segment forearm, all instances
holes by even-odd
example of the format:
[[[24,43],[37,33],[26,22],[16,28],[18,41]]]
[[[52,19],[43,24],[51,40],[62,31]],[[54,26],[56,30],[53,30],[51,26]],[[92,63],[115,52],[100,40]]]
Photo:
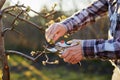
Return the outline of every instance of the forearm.
[[[90,23],[95,21],[95,17],[96,19],[98,15],[99,16],[107,12],[107,8],[108,6],[106,0],[99,0],[97,1],[87,8],[82,10],[83,11],[80,11],[76,13],[72,16],[61,22],[66,28],[67,30],[67,32],[71,33],[80,29],[84,27],[85,25],[86,27],[86,24]]]
[[[93,58],[108,59],[118,59],[119,58],[120,60],[120,43],[119,39],[113,40],[106,40],[100,39],[102,40],[82,40],[82,48],[84,56],[84,57],[89,58]]]

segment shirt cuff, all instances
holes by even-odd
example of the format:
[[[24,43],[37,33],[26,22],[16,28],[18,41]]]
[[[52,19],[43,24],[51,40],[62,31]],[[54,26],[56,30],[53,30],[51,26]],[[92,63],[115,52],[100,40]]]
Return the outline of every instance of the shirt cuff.
[[[65,20],[61,22],[60,23],[66,28],[67,32],[67,33],[71,34],[73,30],[73,23],[68,19]]]
[[[66,30],[68,33],[69,30],[67,26],[67,25],[62,22],[60,22]]]
[[[95,52],[95,46],[94,48],[96,41],[97,40],[82,40],[81,43],[83,54],[84,57],[87,58],[95,58],[96,57]]]

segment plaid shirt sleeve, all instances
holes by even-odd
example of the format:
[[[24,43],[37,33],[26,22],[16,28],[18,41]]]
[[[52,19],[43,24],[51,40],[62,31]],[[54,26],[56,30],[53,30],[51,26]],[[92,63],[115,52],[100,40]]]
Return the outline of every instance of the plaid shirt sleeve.
[[[116,38],[118,39],[104,40],[102,39],[98,40],[94,39],[96,40],[83,40],[82,43],[83,53],[86,58],[93,58],[108,59],[120,59],[120,38]]]
[[[61,22],[65,27],[66,28],[68,33],[72,33],[78,30],[79,30],[84,27],[87,23],[91,23],[95,21],[95,18],[99,17],[97,16],[102,16],[104,14],[108,11],[108,4],[106,0],[99,0],[95,2],[93,4],[87,8],[82,10],[83,11],[79,11],[70,17],[65,20]]]
[[[120,38],[116,38],[118,39],[104,40],[102,39],[98,40],[94,39],[95,40],[81,40],[83,52],[83,55],[87,58],[96,58],[94,57],[101,58],[113,59],[120,58]],[[87,23],[94,21],[97,16],[101,16],[102,15],[108,11],[108,5],[107,0],[99,0],[95,2],[91,5],[91,6],[87,8],[82,10],[82,11],[75,14],[69,18],[65,20],[62,22],[61,22],[65,27],[67,29],[68,33],[71,33],[80,29],[84,27],[86,24]]]

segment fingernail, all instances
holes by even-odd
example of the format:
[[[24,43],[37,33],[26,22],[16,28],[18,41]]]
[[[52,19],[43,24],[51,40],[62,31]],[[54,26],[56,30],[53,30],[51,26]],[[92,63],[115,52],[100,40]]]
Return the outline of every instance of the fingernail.
[[[61,54],[57,55],[61,58],[62,58],[62,55]]]

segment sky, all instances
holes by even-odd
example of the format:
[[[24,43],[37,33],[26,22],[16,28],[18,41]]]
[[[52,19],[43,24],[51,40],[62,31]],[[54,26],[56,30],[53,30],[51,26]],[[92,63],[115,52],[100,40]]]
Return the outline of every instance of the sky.
[[[74,10],[75,7],[79,9],[82,9],[86,7],[92,3],[92,2],[96,0],[10,0],[9,0],[11,5],[13,5],[17,3],[19,1],[19,4],[24,4],[26,6],[30,6],[31,8],[32,9],[36,11],[40,11],[43,7],[44,6],[46,5],[48,8],[49,10],[54,3],[58,4],[56,8],[54,9],[59,10],[61,9],[59,4],[61,3],[62,7],[62,10],[67,11]]]

